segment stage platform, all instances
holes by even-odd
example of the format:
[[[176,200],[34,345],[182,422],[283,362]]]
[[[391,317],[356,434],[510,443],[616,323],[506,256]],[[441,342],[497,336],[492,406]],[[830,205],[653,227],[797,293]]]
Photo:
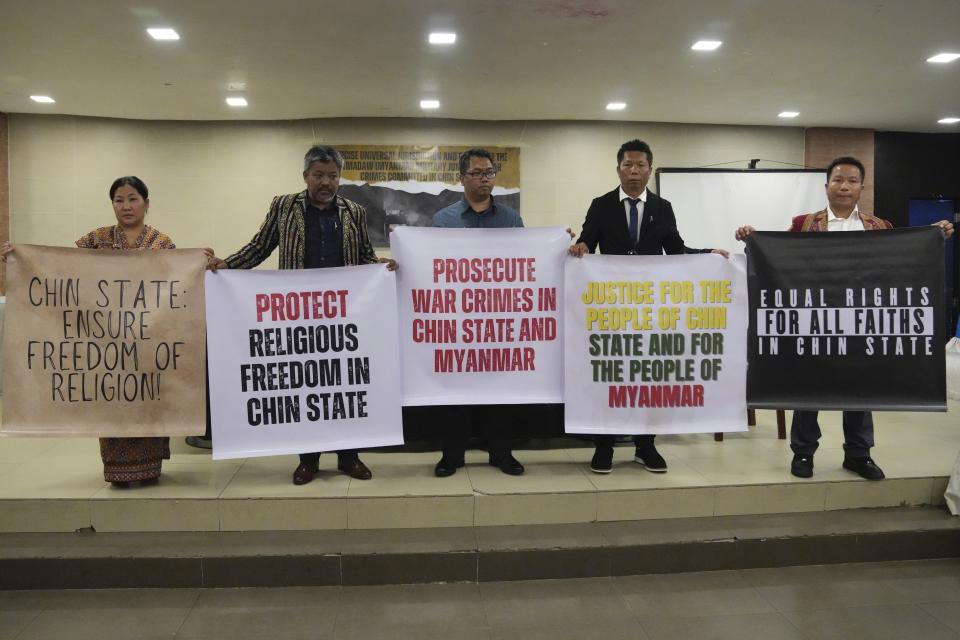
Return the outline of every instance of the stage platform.
[[[92,527],[96,532],[247,531],[384,529],[556,524],[830,511],[861,508],[943,504],[943,492],[960,447],[960,403],[952,402],[949,413],[875,413],[877,445],[872,454],[889,478],[881,482],[867,482],[842,469],[840,413],[822,413],[824,433],[812,480],[799,480],[788,473],[791,455],[787,442],[777,439],[774,411],[757,411],[757,424],[745,433],[728,434],[723,442],[715,442],[712,434],[660,437],[657,444],[670,466],[667,474],[652,474],[633,462],[631,445],[617,448],[613,474],[595,475],[587,468],[593,449],[571,439],[568,448],[515,451],[528,470],[523,477],[510,477],[487,465],[484,451],[468,451],[467,466],[449,479],[432,476],[438,453],[367,452],[362,455],[375,477],[368,481],[355,481],[335,471],[335,454],[321,457],[321,473],[308,486],[293,486],[289,478],[297,462],[295,455],[214,462],[208,452],[188,447],[177,438],[158,485],[120,490],[103,481],[96,439],[0,438],[0,532],[71,532]]]

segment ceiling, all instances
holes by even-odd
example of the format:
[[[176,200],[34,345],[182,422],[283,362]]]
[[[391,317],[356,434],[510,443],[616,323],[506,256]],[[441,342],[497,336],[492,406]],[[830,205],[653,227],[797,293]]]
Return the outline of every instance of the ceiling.
[[[960,131],[960,126],[937,125],[938,118],[960,115],[960,61],[940,66],[924,62],[939,51],[960,52],[960,1],[956,0],[345,0],[155,0],[151,3],[117,0],[1,0],[0,5],[0,111],[11,113],[51,113],[145,119],[212,120],[335,117],[435,117],[492,120],[612,120],[791,126],[835,126],[907,131]],[[456,31],[458,43],[442,49],[426,43],[430,30]],[[150,26],[173,26],[182,40],[157,43],[144,32]],[[709,54],[689,50],[697,39],[723,40],[723,47]],[[225,106],[226,95],[245,95],[250,105],[242,110]],[[420,98],[439,98],[442,108],[427,113],[419,108]],[[43,106],[29,100],[31,94],[51,94],[57,103]],[[626,101],[626,110],[608,113],[604,106],[611,101]],[[801,112],[793,121],[776,117],[783,109]],[[246,83],[244,91],[228,91],[229,83]]]

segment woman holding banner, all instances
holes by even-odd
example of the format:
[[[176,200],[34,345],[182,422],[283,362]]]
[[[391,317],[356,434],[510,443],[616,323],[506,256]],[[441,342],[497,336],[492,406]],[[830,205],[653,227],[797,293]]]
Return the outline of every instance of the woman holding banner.
[[[175,244],[167,235],[145,224],[145,217],[149,206],[148,189],[144,182],[135,176],[125,176],[114,181],[109,191],[117,221],[116,225],[102,227],[88,233],[76,241],[77,248],[86,249],[116,250],[175,249]],[[169,437],[151,437],[129,438],[110,437],[100,439],[101,456],[104,464],[104,479],[119,488],[127,488],[130,482],[139,481],[142,485],[156,483],[161,471],[162,459],[170,459]]]
[[[114,181],[109,191],[117,221],[116,225],[102,227],[88,233],[76,241],[77,248],[87,249],[114,250],[174,249],[175,245],[167,235],[145,224],[145,216],[149,207],[148,187],[136,176],[125,176]],[[130,482],[138,481],[142,484],[156,483],[161,471],[162,459],[170,459],[169,437],[121,438],[100,438],[101,455],[104,466],[104,479],[119,488],[128,487]]]
[[[167,235],[145,224],[145,216],[149,207],[148,187],[136,176],[125,176],[114,181],[109,192],[118,224],[95,229],[76,241],[76,247],[84,249],[117,250],[174,249],[175,245]],[[142,484],[151,484],[156,482],[161,472],[162,460],[170,458],[169,437],[111,438],[100,438],[101,457],[104,465],[104,478],[116,487],[123,488],[128,487],[130,482],[138,481]],[[0,245],[0,255],[4,259],[16,249],[10,242]]]

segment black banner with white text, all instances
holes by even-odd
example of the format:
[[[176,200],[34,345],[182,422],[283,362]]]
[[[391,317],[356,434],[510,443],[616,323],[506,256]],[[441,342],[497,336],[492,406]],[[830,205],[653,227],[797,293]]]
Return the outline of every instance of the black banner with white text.
[[[817,233],[755,232],[747,242],[750,319],[748,341],[747,401],[750,407],[771,409],[946,410],[943,313],[944,295],[944,240],[938,229],[927,227],[886,231]]]

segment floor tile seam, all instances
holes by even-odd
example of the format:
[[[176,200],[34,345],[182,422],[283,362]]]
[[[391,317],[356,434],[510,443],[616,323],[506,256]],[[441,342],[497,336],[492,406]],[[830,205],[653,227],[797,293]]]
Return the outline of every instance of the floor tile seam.
[[[476,599],[480,606],[483,617],[484,626],[488,637],[492,637],[493,631],[493,626],[489,616],[489,613],[483,596],[483,592],[479,578],[479,552],[477,555],[477,571],[476,580],[473,584],[474,591]]]
[[[635,623],[639,625],[643,631],[644,636],[651,637],[643,628],[643,621],[640,616],[640,613],[633,608],[618,585],[618,578],[623,576],[608,575],[610,581],[611,587],[621,601],[622,608],[626,610]],[[609,573],[613,574],[613,569],[612,565],[613,559],[608,553]]]
[[[806,603],[802,606],[779,607],[771,600],[771,604],[777,612],[783,615],[798,612],[812,612],[842,610],[855,610],[882,607],[903,606],[918,607],[903,596],[896,594],[902,600],[891,602],[876,602],[865,604],[840,605],[832,604],[812,604]],[[800,588],[808,588],[828,586],[834,586],[844,581],[828,580],[809,583],[794,583],[775,585],[766,585],[762,588],[772,589],[781,587]]]
[[[789,619],[784,615],[786,611],[790,611],[795,609],[784,610],[777,606],[776,602],[765,594],[763,590],[764,586],[768,587],[773,585],[756,585],[743,573],[748,570],[741,569],[737,571],[746,584],[769,606],[771,610],[789,621]],[[796,586],[792,584],[787,585],[776,585],[779,586]],[[790,624],[795,627],[795,626],[790,620]],[[809,609],[812,610],[822,610],[820,609]],[[774,569],[772,566],[770,569]]]
[[[202,592],[201,589],[197,589],[195,596],[189,608],[174,633],[172,637],[177,638],[190,616],[196,608],[197,603],[199,600]],[[201,585],[203,583],[201,577]]]
[[[907,602],[901,603],[881,603],[861,605],[830,607],[819,607],[815,609],[794,609],[783,613],[810,611],[855,611],[880,608],[899,607],[904,607],[913,610],[918,613],[929,622],[931,622],[950,634],[959,635],[955,630],[939,620],[934,616],[915,603]]]
[[[218,518],[219,516],[219,501],[235,479],[246,462],[244,459],[244,462],[236,467],[233,473],[227,481],[216,495],[217,504],[218,508]]]
[[[24,633],[38,620],[43,613],[49,609],[48,605],[44,604],[36,613],[16,634],[11,637],[11,640],[16,640],[20,638],[24,637]]]
[[[797,630],[800,635],[805,638],[811,638],[807,634],[803,633],[784,613],[771,607],[771,611],[761,612],[723,613],[708,615],[680,616],[648,616],[647,620],[674,621],[706,621],[721,618],[727,619],[740,618],[744,619],[759,616],[773,615],[779,618]],[[643,620],[639,620],[640,626],[648,636]]]
[[[796,630],[799,635],[806,639],[811,640],[816,640],[808,634],[803,631],[797,623],[796,623],[789,617],[782,612],[773,607],[779,617],[783,620],[785,620],[788,625]]]

